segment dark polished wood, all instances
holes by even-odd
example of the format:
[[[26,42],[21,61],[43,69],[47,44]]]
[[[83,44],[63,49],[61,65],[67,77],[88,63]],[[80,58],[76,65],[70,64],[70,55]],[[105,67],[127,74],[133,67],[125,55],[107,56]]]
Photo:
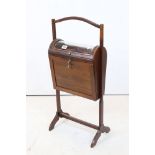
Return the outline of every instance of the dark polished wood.
[[[102,83],[102,78],[105,79],[105,69],[106,70],[105,66],[101,67],[102,63],[103,60],[105,65],[106,63],[106,49],[104,48],[101,49],[99,46],[96,46],[92,49],[87,50],[76,46],[74,46],[74,50],[77,51],[81,51],[79,52],[74,52],[73,50],[69,49],[64,50],[58,49],[55,47],[57,42],[61,39],[55,39],[52,43],[49,48],[49,57],[53,82],[53,84],[54,88],[58,90],[63,91],[87,98],[95,101],[99,99],[104,93],[102,93],[102,84],[104,87],[105,83],[105,80]],[[68,61],[70,61],[70,65],[68,69]],[[104,56],[102,57],[101,52],[102,51]],[[103,75],[101,74],[104,73]]]
[[[97,130],[97,132],[92,140],[91,147],[94,147],[102,133],[106,133],[110,132],[110,128],[104,125],[103,112],[104,114],[104,104],[103,97],[105,90],[106,64],[107,66],[107,52],[104,46],[104,24],[97,24],[87,19],[80,17],[70,16],[72,17],[67,17],[56,20],[52,18],[52,27],[53,41],[50,46],[48,52],[49,59],[50,63],[51,73],[53,81],[53,86],[56,91],[56,95],[57,111],[55,116],[49,127],[49,130],[52,130],[59,119],[62,117],[92,128]],[[99,46],[97,46],[92,49],[90,49],[73,45],[66,44],[60,39],[56,39],[56,23],[68,20],[79,20],[87,23],[100,29],[100,39]],[[97,125],[87,122],[69,115],[68,113],[62,111],[61,106],[60,95],[60,91],[64,91],[76,95],[93,100],[99,100],[99,124]],[[63,49],[60,48],[63,44],[69,48]]]

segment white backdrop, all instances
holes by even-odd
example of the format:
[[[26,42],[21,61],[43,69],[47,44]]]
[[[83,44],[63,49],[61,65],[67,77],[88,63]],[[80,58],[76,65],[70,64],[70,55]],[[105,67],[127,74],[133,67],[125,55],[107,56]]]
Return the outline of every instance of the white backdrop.
[[[67,16],[80,16],[91,20],[97,23],[103,23],[105,26],[105,47],[107,48],[108,56],[107,72],[106,81],[106,94],[128,94],[128,28],[128,0],[75,0],[27,0],[26,21],[27,33],[27,55],[26,59],[27,71],[27,95],[48,95],[56,93],[53,89],[49,65],[48,56],[48,47],[52,39],[51,18],[58,19]],[[77,21],[68,21],[57,24],[57,37],[69,41],[71,40],[72,42],[85,44],[94,45],[98,44],[99,38],[99,32],[97,28],[93,27],[85,23]]]

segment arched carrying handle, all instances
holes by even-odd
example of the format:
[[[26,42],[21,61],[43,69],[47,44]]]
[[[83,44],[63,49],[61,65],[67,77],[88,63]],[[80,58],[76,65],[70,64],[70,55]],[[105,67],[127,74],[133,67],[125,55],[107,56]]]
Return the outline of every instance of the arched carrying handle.
[[[100,25],[93,22],[85,18],[73,16],[69,17],[67,17],[56,20],[55,19],[55,23],[56,23],[69,20],[77,20],[85,22],[95,27],[100,28]]]
[[[60,19],[54,20],[56,19],[52,19],[52,25],[53,39],[56,39],[56,23],[63,22],[61,21],[73,20],[77,20],[85,22],[91,25],[100,29],[100,47],[103,47],[103,41],[104,29],[104,25],[102,24],[98,25],[100,24],[96,24],[96,23],[89,20],[85,18],[75,16],[71,16],[69,17],[65,17]]]

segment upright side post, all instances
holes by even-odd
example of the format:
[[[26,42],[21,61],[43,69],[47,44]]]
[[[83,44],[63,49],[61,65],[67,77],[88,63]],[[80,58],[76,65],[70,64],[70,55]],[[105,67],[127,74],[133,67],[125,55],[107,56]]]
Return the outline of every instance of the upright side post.
[[[60,95],[60,91],[58,90],[56,90],[56,95],[57,109],[57,113],[58,113],[62,112],[61,107]],[[53,40],[56,39],[56,26],[55,19],[53,19],[51,20],[52,24],[52,30]]]
[[[95,135],[91,144],[91,147],[94,147],[96,144],[98,140],[101,135],[101,133],[106,132],[107,134],[110,130],[110,128],[105,126],[104,127],[103,118],[103,110],[104,108],[103,97],[105,89],[105,72],[102,72],[106,70],[106,62],[105,64],[106,60],[105,53],[103,53],[103,48],[104,48],[103,46],[104,40],[103,36],[104,38],[104,25],[102,24],[100,24],[100,48],[101,62],[100,66],[101,64],[100,71],[100,89],[99,87],[100,91],[99,89],[100,96],[99,103],[99,129]],[[104,66],[105,68],[102,67]]]
[[[100,73],[101,71],[100,78],[100,93],[99,108],[99,127],[102,128],[103,124],[103,93],[104,95],[103,89],[104,91],[103,84],[103,67],[102,69],[103,65],[103,58],[102,60],[103,54],[103,50],[102,52],[103,48],[103,34],[104,28],[103,24],[100,24],[100,44],[101,58],[101,66]]]
[[[52,32],[53,40],[56,39],[56,30],[55,19],[53,19],[51,20],[52,26]]]
[[[49,131],[51,131],[52,130],[59,119],[59,113],[63,110],[61,110],[60,95],[60,91],[58,90],[56,90],[56,97],[57,111],[54,118],[51,123],[49,127]],[[56,32],[55,19],[53,19],[51,20],[52,26],[52,32],[53,40],[56,39]]]
[[[60,91],[58,90],[56,90],[56,95],[57,109],[57,110],[58,115],[61,111],[62,112],[61,106],[60,95]]]

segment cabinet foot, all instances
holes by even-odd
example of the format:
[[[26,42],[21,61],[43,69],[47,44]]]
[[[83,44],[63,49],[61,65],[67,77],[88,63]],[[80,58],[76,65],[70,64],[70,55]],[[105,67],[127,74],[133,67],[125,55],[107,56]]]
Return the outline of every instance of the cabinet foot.
[[[91,144],[91,148],[95,146],[98,140],[101,135],[102,132],[98,130],[93,139],[92,143]]]
[[[91,144],[91,148],[95,146],[98,140],[101,135],[101,133],[105,133],[103,132],[108,133],[110,132],[110,128],[106,126],[103,126],[99,129],[101,130],[98,130],[93,139]]]
[[[50,130],[54,129],[55,124],[56,124],[59,119],[59,117],[57,113],[56,114],[49,127],[49,131],[52,131]]]

